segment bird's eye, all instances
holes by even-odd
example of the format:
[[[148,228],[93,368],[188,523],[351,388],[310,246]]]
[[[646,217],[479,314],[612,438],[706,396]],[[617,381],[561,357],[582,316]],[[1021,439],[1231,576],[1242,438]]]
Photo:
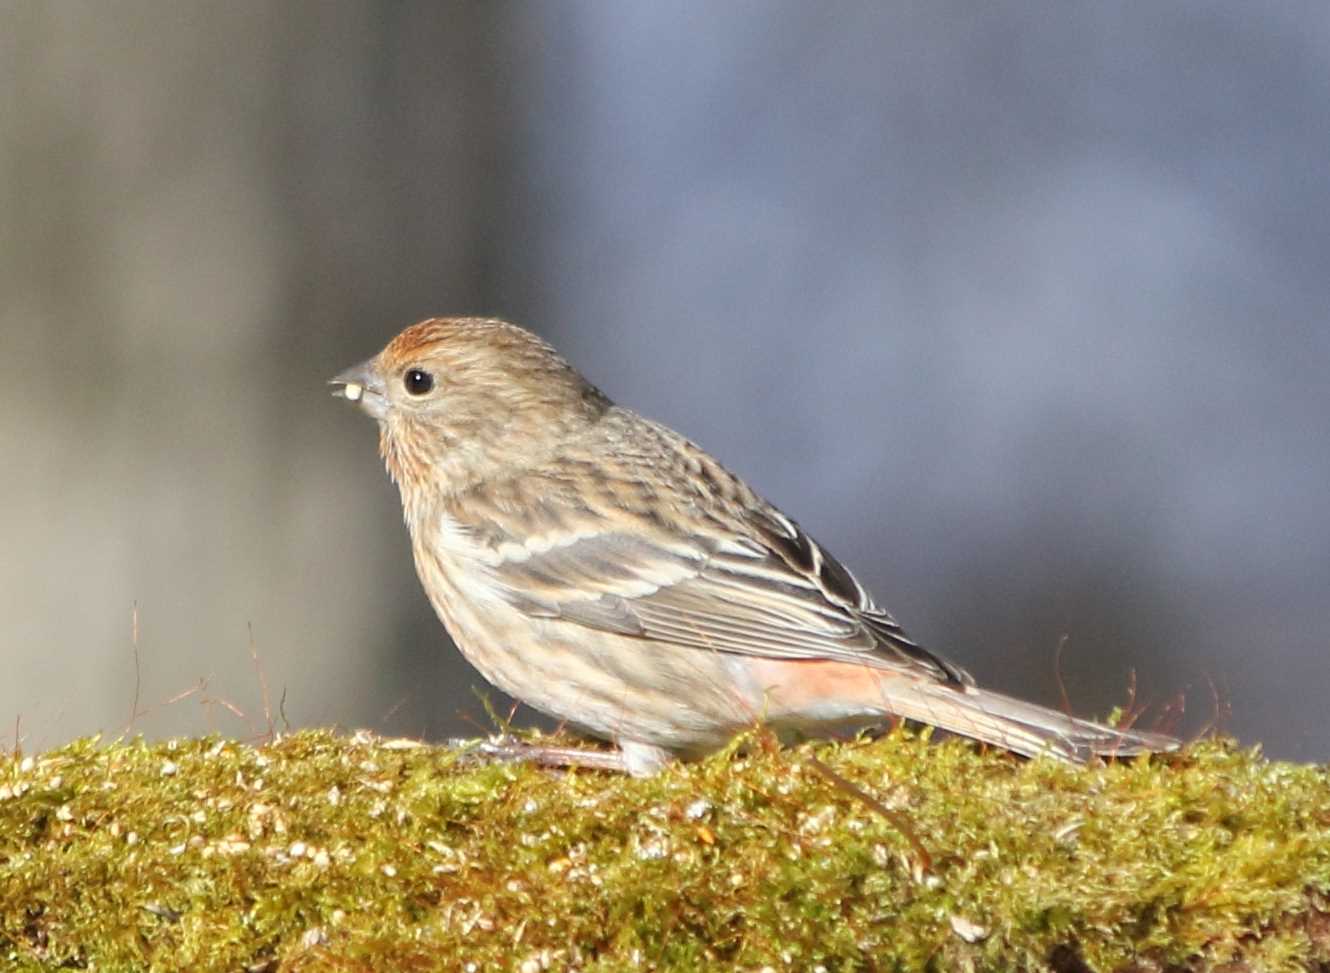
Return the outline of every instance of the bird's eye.
[[[407,392],[415,397],[427,394],[434,386],[434,379],[431,374],[420,369],[413,368],[405,372],[403,380]]]

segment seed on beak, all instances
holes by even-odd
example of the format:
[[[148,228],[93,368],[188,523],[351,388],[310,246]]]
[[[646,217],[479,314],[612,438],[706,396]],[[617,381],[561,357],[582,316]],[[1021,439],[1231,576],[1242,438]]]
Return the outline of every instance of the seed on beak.
[[[347,383],[343,388],[342,392],[345,398],[350,401],[357,401],[361,398],[363,391],[363,387],[355,383]]]

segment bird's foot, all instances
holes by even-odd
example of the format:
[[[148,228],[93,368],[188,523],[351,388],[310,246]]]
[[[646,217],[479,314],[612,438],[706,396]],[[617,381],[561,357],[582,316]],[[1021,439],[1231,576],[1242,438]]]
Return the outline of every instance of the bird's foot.
[[[622,773],[637,777],[653,776],[671,759],[669,752],[653,745],[629,741],[621,741],[618,750],[601,750],[541,745],[523,741],[513,736],[499,735],[481,741],[458,739],[449,741],[450,746],[467,751],[465,755],[477,759],[501,762],[505,761],[534,763],[539,766],[566,768],[576,767]]]

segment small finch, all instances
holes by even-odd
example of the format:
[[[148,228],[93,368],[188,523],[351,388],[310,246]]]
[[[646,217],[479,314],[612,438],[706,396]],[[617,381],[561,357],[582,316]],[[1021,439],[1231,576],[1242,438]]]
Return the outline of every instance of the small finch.
[[[849,572],[796,524],[685,437],[610,401],[540,338],[510,323],[494,319],[426,319],[402,332],[376,357],[333,378],[334,393],[356,403],[379,423],[381,457],[400,492],[419,578],[438,616],[462,653],[487,679],[512,697],[619,747],[615,753],[578,761],[641,775],[653,773],[673,757],[698,756],[724,745],[736,732],[759,723],[787,732],[814,736],[904,717],[1031,756],[1044,754],[1070,761],[1173,749],[1178,741],[1162,734],[1117,730],[975,686],[967,672],[910,639]]]

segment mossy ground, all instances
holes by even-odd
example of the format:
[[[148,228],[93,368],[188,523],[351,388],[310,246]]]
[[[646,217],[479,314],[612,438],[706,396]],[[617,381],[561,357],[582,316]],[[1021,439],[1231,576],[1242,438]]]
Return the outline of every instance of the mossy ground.
[[[1275,971],[1313,968],[1330,960],[1321,896],[1330,885],[1330,774],[1323,768],[1276,763],[1220,743],[1198,743],[1179,756],[1083,769],[977,751],[959,740],[935,745],[900,730],[878,740],[779,749],[762,740],[646,780],[467,760],[455,750],[359,735],[301,732],[256,746],[218,738],[103,744],[86,739],[34,757],[0,754],[0,968],[130,970],[521,970],[560,969],[985,970],[1046,969],[1157,969],[1173,964]],[[858,797],[821,768],[862,789]]]

